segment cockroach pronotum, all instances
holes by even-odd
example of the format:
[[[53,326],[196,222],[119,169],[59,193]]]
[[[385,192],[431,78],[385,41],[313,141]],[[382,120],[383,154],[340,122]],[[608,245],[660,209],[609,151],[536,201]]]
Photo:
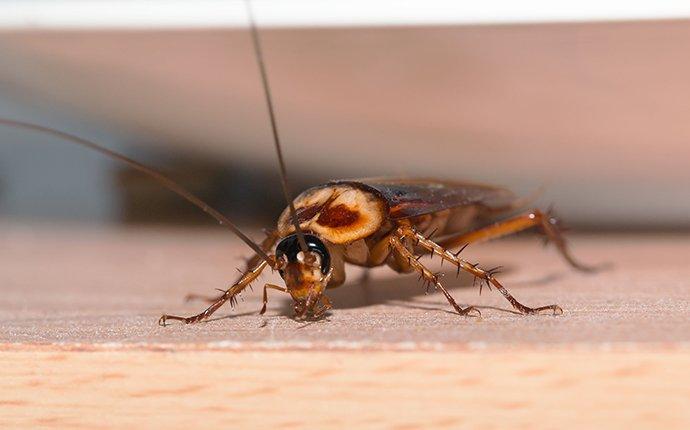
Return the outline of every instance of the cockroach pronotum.
[[[505,188],[462,182],[455,182],[430,179],[396,179],[386,178],[331,181],[304,191],[293,200],[289,191],[267,74],[263,58],[259,34],[252,14],[251,5],[247,0],[251,36],[265,96],[287,207],[280,216],[276,226],[261,243],[254,242],[225,216],[159,171],[90,141],[68,133],[30,123],[0,118],[0,124],[49,134],[96,151],[125,163],[157,180],[165,187],[181,196],[227,227],[254,251],[240,277],[219,296],[208,299],[211,303],[202,313],[187,317],[163,314],[158,321],[162,325],[171,320],[194,323],[206,320],[227,301],[234,305],[239,294],[253,282],[267,268],[278,271],[286,286],[264,284],[262,315],[266,310],[268,289],[289,293],[294,302],[295,318],[300,319],[320,319],[332,306],[324,291],[344,284],[346,263],[370,268],[385,265],[400,273],[416,272],[425,283],[441,291],[454,310],[461,315],[482,315],[476,307],[460,307],[441,282],[439,277],[419,260],[424,255],[436,256],[475,277],[482,284],[495,287],[520,314],[562,313],[562,308],[555,304],[533,308],[519,303],[497,279],[497,268],[485,269],[464,259],[460,254],[468,244],[498,238],[534,227],[540,228],[572,267],[586,272],[592,269],[577,262],[570,254],[555,217],[536,209],[508,219],[472,229],[477,220],[489,219],[524,208],[525,204]]]

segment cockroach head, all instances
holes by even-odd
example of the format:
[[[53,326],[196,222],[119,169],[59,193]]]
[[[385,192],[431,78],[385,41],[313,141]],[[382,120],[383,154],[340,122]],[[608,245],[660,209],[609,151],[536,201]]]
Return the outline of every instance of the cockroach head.
[[[307,247],[307,252],[303,251],[300,245],[298,234],[292,234],[281,240],[276,249],[276,258],[278,262],[279,272],[284,281],[289,292],[295,302],[296,318],[307,318],[318,317],[323,309],[318,306],[322,301],[323,293],[332,273],[330,252],[322,240],[313,234],[303,234]]]

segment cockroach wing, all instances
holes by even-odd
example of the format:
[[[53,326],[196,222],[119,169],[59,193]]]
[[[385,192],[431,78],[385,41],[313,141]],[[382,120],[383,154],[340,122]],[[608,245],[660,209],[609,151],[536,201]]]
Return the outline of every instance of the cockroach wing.
[[[517,200],[512,192],[503,188],[471,183],[447,181],[432,179],[412,179],[375,178],[371,179],[361,179],[336,181],[332,184],[346,184],[373,192],[386,202],[388,206],[388,218],[393,219],[401,219],[434,213],[439,211],[472,205],[477,205],[492,208],[508,207]]]

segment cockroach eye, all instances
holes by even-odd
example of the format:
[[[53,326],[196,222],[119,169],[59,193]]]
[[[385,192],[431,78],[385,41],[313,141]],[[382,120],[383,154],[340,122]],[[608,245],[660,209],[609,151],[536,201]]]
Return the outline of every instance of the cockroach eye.
[[[287,258],[287,261],[291,263],[298,262],[304,262],[305,256],[301,249],[297,235],[293,234],[283,238],[276,248],[276,257],[279,259]],[[317,259],[316,262],[320,265],[321,273],[326,274],[330,269],[330,255],[328,250],[324,243],[316,236],[309,234],[305,234],[304,238],[310,253],[315,255]]]
[[[439,281],[439,277],[418,260],[425,254],[435,254],[478,279],[480,285],[495,286],[520,314],[562,314],[563,310],[556,304],[532,308],[522,304],[508,292],[497,279],[498,268],[484,269],[461,258],[458,254],[471,242],[498,238],[530,228],[540,228],[569,265],[581,271],[593,271],[599,268],[584,265],[576,261],[568,250],[558,222],[549,211],[543,212],[537,209],[472,230],[465,231],[448,223],[448,217],[473,208],[474,217],[467,220],[470,225],[482,214],[507,215],[524,206],[524,199],[505,199],[512,194],[506,189],[463,182],[430,179],[388,178],[334,181],[309,189],[294,199],[288,191],[286,174],[259,36],[252,12],[251,1],[246,1],[246,7],[256,61],[260,73],[279,165],[284,194],[288,205],[285,219],[279,219],[276,231],[282,232],[289,228],[288,214],[294,228],[303,238],[293,234],[281,239],[273,257],[266,252],[278,239],[280,235],[272,232],[262,245],[256,243],[243,233],[232,221],[188,190],[161,172],[87,139],[42,125],[0,117],[0,124],[56,137],[120,161],[154,179],[228,228],[254,251],[253,263],[236,282],[201,313],[188,317],[163,314],[158,323],[166,326],[166,321],[175,320],[189,324],[206,320],[226,302],[234,303],[239,293],[253,282],[266,267],[277,268],[282,276],[290,263],[300,270],[320,267],[322,287],[326,287],[333,274],[345,269],[343,258],[332,263],[328,248],[320,238],[312,234],[302,234],[299,223],[309,220],[319,226],[319,234],[338,252],[346,251],[348,246],[363,243],[371,255],[364,261],[355,260],[350,263],[368,268],[386,264],[400,273],[416,271],[425,282],[441,290],[457,314],[480,316],[479,310],[471,306],[462,309]],[[297,316],[301,318],[305,315],[317,319],[332,307],[326,295],[315,296],[321,289],[311,289],[305,300],[300,295],[301,291],[292,291]],[[430,222],[438,225],[446,237],[437,243],[424,233]],[[266,309],[266,287],[283,288],[266,284],[262,314]],[[460,248],[456,254],[449,251],[454,248]],[[299,217],[294,206],[301,208]],[[350,193],[345,197],[339,197],[346,192]]]

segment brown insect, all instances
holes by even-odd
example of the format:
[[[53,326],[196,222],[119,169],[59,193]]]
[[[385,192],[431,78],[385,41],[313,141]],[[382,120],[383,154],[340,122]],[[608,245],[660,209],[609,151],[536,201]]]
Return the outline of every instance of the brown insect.
[[[372,179],[336,181],[308,189],[293,201],[298,227],[293,224],[290,207],[283,212],[274,231],[261,243],[269,258],[255,255],[238,281],[220,296],[211,300],[212,304],[201,313],[188,317],[163,315],[160,321],[175,320],[191,323],[206,319],[228,300],[232,300],[268,267],[279,271],[286,287],[269,284],[264,285],[262,315],[266,309],[268,288],[288,293],[292,296],[296,318],[319,318],[332,307],[324,291],[344,284],[346,263],[370,268],[385,265],[400,273],[417,272],[424,281],[442,292],[455,311],[461,315],[481,315],[476,307],[461,308],[440,281],[439,277],[418,260],[422,255],[435,255],[456,266],[457,272],[464,271],[501,292],[517,311],[523,314],[549,313],[560,314],[563,310],[556,304],[533,308],[524,305],[514,298],[496,278],[496,268],[487,270],[460,257],[460,252],[470,243],[493,239],[538,226],[556,246],[568,263],[579,270],[590,270],[575,261],[569,253],[555,218],[538,210],[533,210],[509,219],[477,229],[468,229],[475,221],[513,210],[521,203],[506,189],[482,185],[426,179],[383,179]],[[300,245],[300,233],[307,248],[306,253]]]
[[[288,204],[275,227],[261,244],[256,243],[243,233],[229,219],[159,171],[99,145],[71,134],[34,124],[0,118],[2,124],[50,134],[83,146],[124,162],[157,180],[164,186],[188,200],[231,230],[255,252],[239,279],[219,296],[209,299],[211,303],[202,313],[187,317],[163,314],[158,323],[164,325],[170,320],[194,323],[207,319],[226,302],[235,303],[239,294],[253,282],[267,268],[278,271],[285,282],[285,287],[266,283],[263,289],[262,315],[266,310],[268,288],[290,294],[294,302],[295,317],[299,319],[319,319],[333,306],[324,291],[344,284],[346,278],[345,263],[371,268],[386,265],[400,273],[416,272],[424,282],[441,291],[459,315],[481,315],[476,307],[461,308],[440,281],[440,277],[420,262],[420,256],[435,255],[455,266],[458,274],[462,271],[470,273],[483,284],[495,287],[521,314],[553,313],[561,315],[562,309],[556,304],[532,308],[522,304],[496,279],[497,268],[485,269],[462,258],[460,254],[468,244],[493,239],[534,227],[540,228],[570,265],[579,270],[591,270],[575,261],[569,253],[555,218],[536,209],[494,224],[486,221],[524,206],[524,202],[504,188],[469,183],[422,179],[368,179],[335,181],[306,190],[293,200],[288,189],[285,169],[258,32],[248,3],[251,33],[265,94],[281,173],[283,188]],[[483,220],[485,226],[472,228]]]

